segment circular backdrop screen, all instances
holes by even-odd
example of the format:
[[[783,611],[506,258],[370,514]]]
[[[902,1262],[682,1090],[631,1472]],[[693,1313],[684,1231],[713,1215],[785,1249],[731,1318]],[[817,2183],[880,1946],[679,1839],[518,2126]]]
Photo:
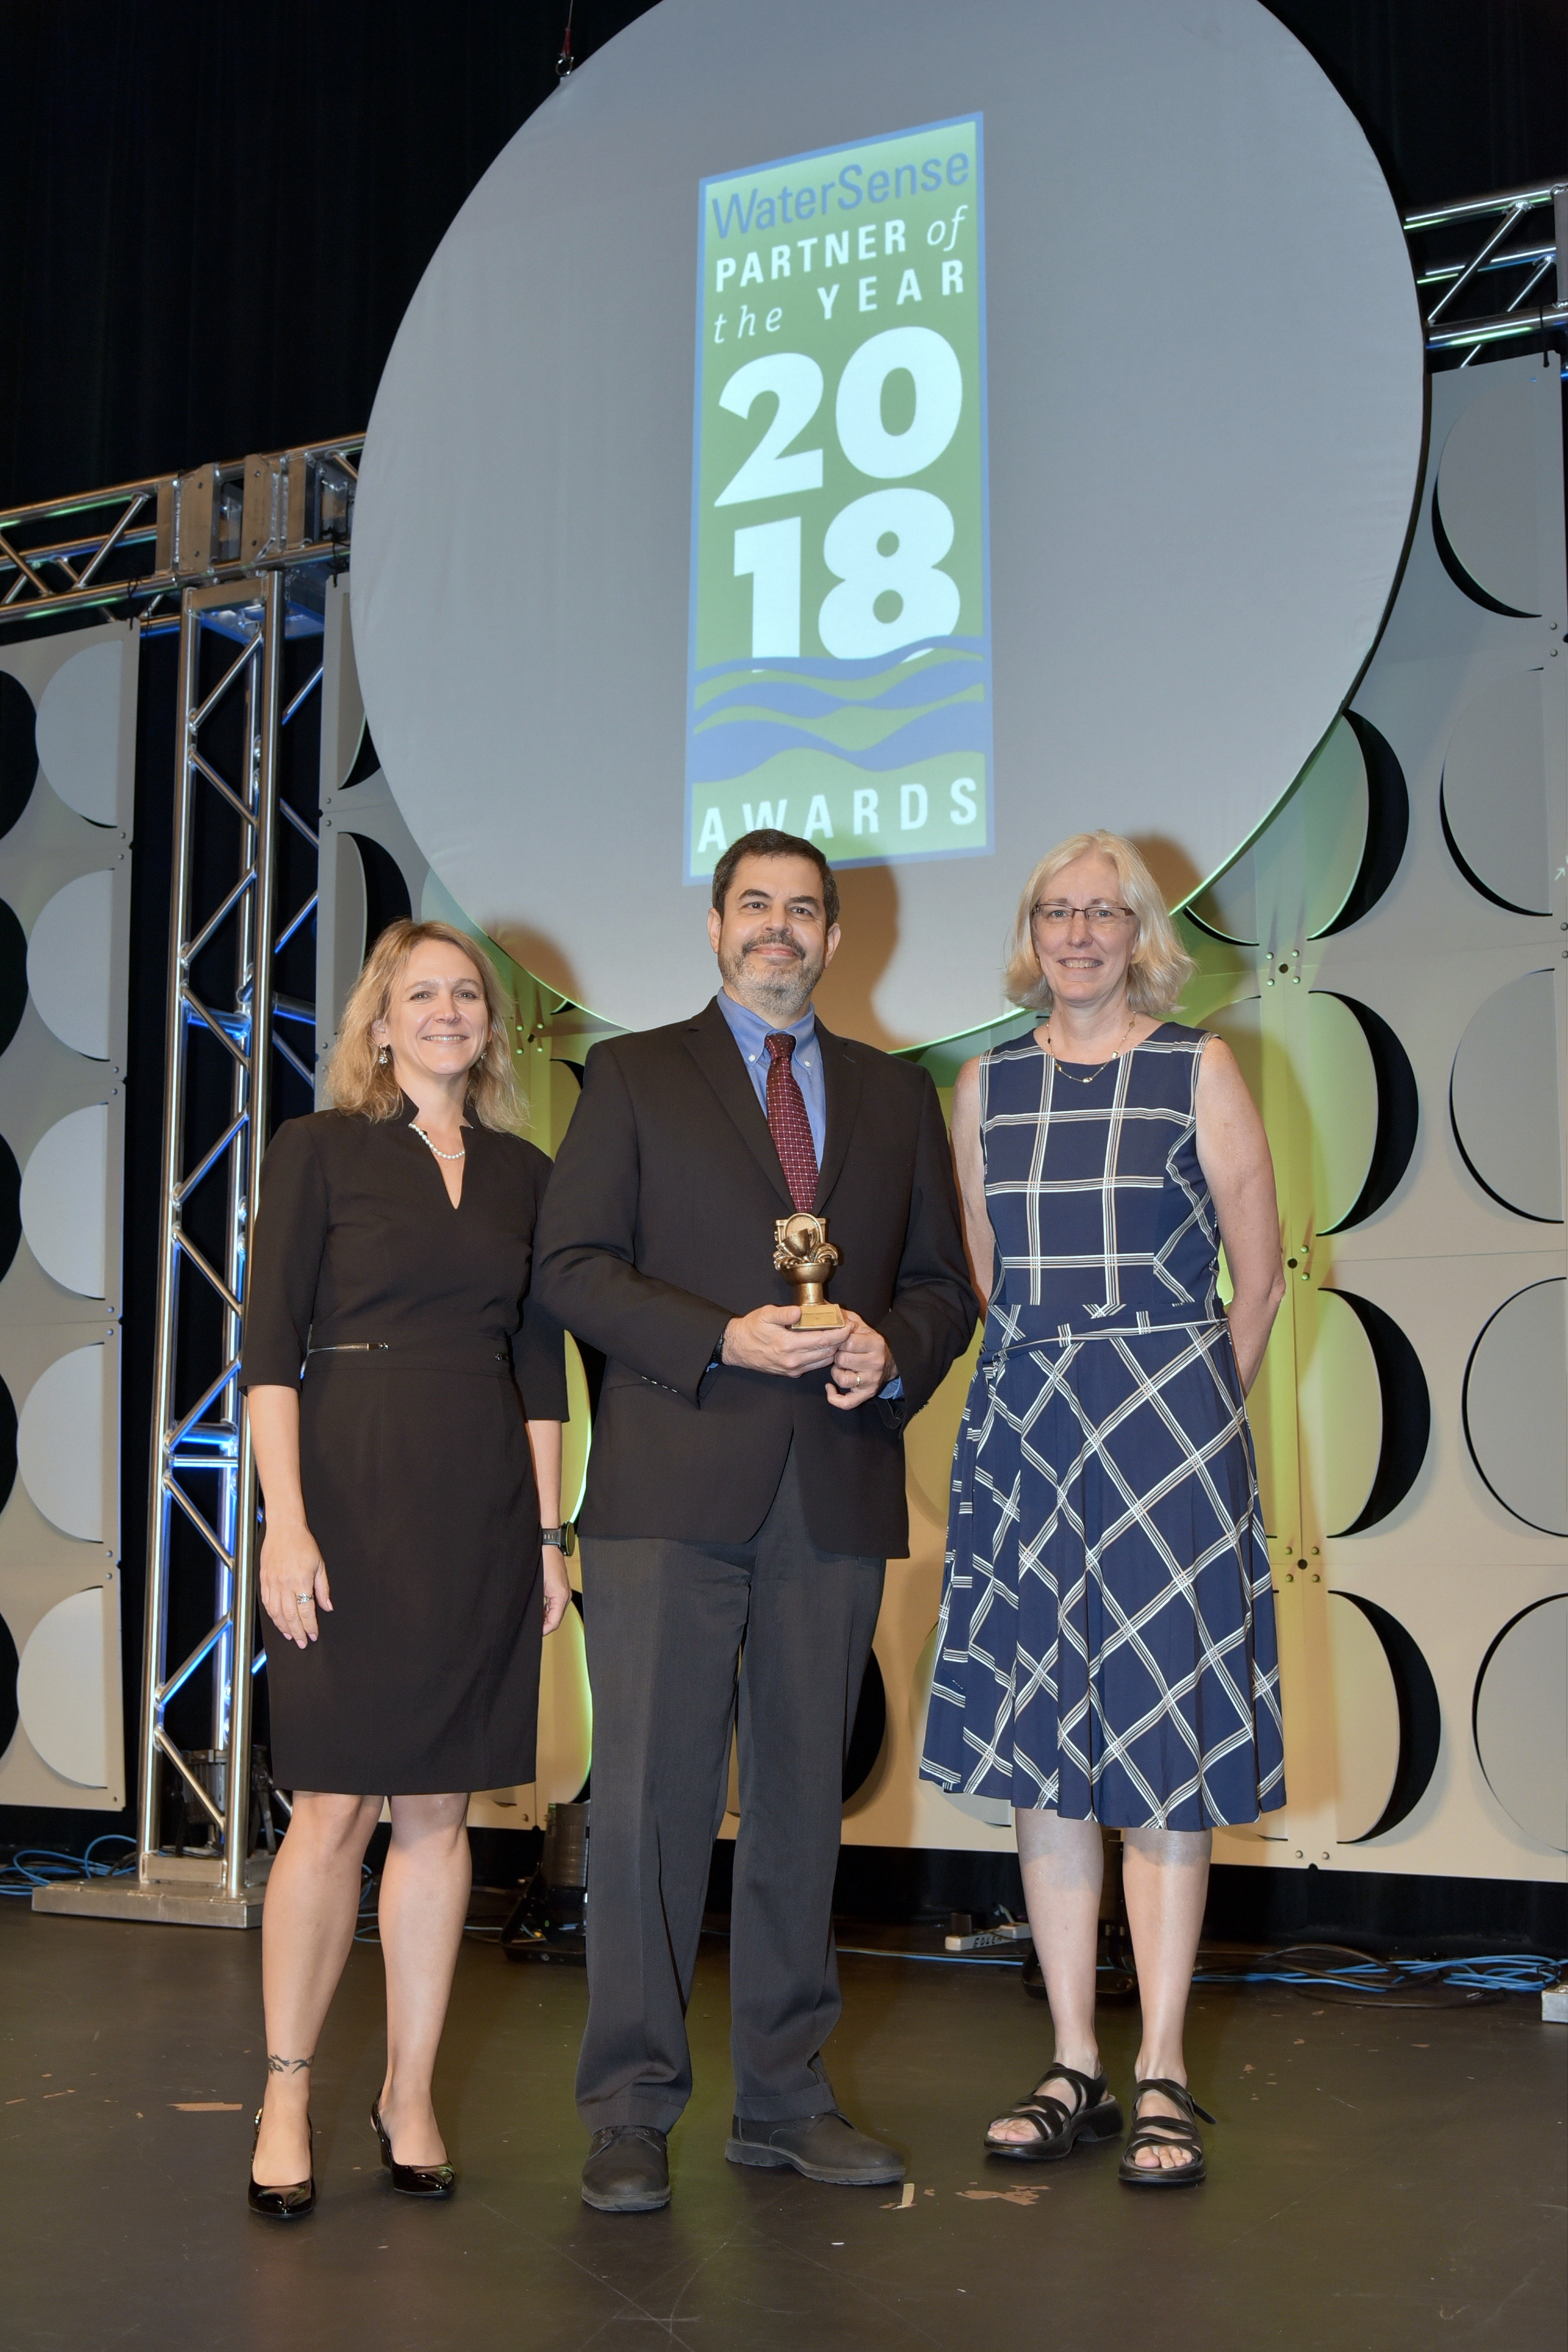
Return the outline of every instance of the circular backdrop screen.
[[[443,242],[405,317],[374,404],[356,518],[353,578],[358,660],[374,740],[410,829],[459,906],[542,980],[626,1027],[686,1016],[713,986],[702,915],[714,860],[742,831],[769,823],[817,842],[842,875],[845,943],[819,998],[831,1024],[884,1044],[924,1042],[996,1016],[1003,936],[1031,864],[1065,833],[1101,824],[1138,837],[1171,895],[1183,898],[1234,856],[1289,787],[1354,685],[1394,587],[1416,483],[1424,417],[1421,326],[1399,218],[1365,137],[1307,53],[1256,0],[1214,0],[1195,14],[1151,0],[994,0],[980,18],[949,0],[801,0],[786,12],[720,0],[663,0],[533,114],[474,192]]]

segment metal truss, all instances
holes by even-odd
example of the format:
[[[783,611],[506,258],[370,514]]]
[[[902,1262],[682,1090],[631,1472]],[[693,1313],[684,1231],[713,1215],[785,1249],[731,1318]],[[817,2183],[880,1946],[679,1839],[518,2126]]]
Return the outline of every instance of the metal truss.
[[[0,620],[82,607],[114,605],[173,623],[182,591],[189,583],[234,581],[263,568],[293,567],[342,554],[350,536],[363,435],[150,479],[0,513]]]
[[[225,1906],[247,1907],[251,1731],[258,1526],[256,1468],[237,1385],[247,1255],[268,1132],[274,1054],[283,1055],[310,1084],[312,1075],[282,1035],[273,984],[274,954],[314,911],[314,895],[289,916],[278,906],[278,828],[290,820],[315,847],[315,833],[278,795],[278,752],[287,712],[281,698],[285,578],[279,572],[186,592],[183,604],[163,1167],[164,1213],[159,1253],[153,1466],[142,1688],[139,1878],[144,1886],[195,1878]],[[195,1530],[212,1579],[211,1624],[177,1664],[168,1659],[174,1513]],[[210,1668],[212,1769],[198,1778],[165,1727],[169,1705],[204,1664]],[[209,1858],[163,1853],[164,1759],[211,1822],[219,1851]],[[200,1131],[191,1101],[191,1050],[197,1036],[215,1042],[229,1061],[227,1119],[215,1139]],[[180,1310],[182,1284],[200,1284],[216,1312],[216,1361],[190,1366]],[[232,845],[228,866],[196,888],[201,803],[215,797],[228,821],[217,832]],[[219,1195],[223,1257],[216,1264],[192,1233],[192,1205],[202,1192]],[[220,718],[229,718],[227,774],[208,739]],[[218,677],[205,684],[204,654],[216,637]],[[224,967],[233,992],[215,1003],[211,982]],[[210,1320],[198,1313],[189,1322],[212,1339]]]
[[[347,552],[363,434],[0,512],[0,621],[74,608],[117,605],[173,625],[174,602],[188,583],[229,581],[258,570],[303,565]],[[1403,220],[1426,306],[1426,348],[1435,352],[1464,349],[1467,365],[1489,346],[1528,336],[1542,341],[1568,328],[1568,177],[1555,179],[1411,214]],[[1515,288],[1505,310],[1479,310],[1468,307],[1489,292],[1500,272]],[[1553,271],[1555,300],[1531,300]]]
[[[237,1381],[247,1264],[276,1077],[286,1068],[313,1089],[315,1004],[278,990],[277,961],[314,918],[316,829],[279,791],[283,731],[322,679],[320,659],[288,699],[284,691],[285,636],[304,635],[318,654],[321,625],[305,583],[279,566],[182,593],[165,1080],[140,1762],[137,1880],[52,1888],[39,1907],[243,1927],[258,1917],[269,1855],[251,1853],[253,1679],[265,1662],[256,1637],[258,1486]],[[163,1818],[171,1784],[184,1816],[206,1831],[199,1851],[171,1850]],[[306,889],[284,853],[290,832],[308,850]],[[205,1678],[206,1746],[194,1746],[198,1676]],[[186,1748],[172,1733],[172,1708],[184,1724]]]
[[[1403,224],[1407,238],[1442,255],[1417,270],[1417,284],[1426,301],[1427,289],[1439,289],[1425,307],[1427,350],[1466,350],[1467,366],[1488,346],[1525,336],[1540,342],[1568,327],[1568,176],[1553,181],[1510,190],[1406,216]],[[1505,310],[1467,311],[1468,302],[1484,301],[1498,273],[1511,273],[1515,289]],[[1555,300],[1529,300],[1551,272],[1554,272]],[[1512,232],[1528,223],[1525,237],[1510,244]]]

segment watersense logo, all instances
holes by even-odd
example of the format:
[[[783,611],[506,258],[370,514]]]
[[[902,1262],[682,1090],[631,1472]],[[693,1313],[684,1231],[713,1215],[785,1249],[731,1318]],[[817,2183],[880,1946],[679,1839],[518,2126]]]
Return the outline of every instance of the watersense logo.
[[[756,825],[775,825],[819,842],[837,865],[991,851],[991,669],[987,575],[982,151],[978,115],[705,181],[701,183],[684,874],[703,880],[729,843]]]

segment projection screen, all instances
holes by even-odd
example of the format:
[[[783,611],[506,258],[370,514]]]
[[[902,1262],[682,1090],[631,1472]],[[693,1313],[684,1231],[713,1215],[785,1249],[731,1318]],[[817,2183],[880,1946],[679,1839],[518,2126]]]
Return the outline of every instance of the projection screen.
[[[1100,824],[1136,835],[1175,898],[1214,876],[1265,822],[1334,720],[1372,649],[1401,563],[1423,446],[1420,320],[1399,217],[1364,135],[1310,56],[1257,1],[996,0],[982,13],[938,0],[763,8],[724,0],[662,0],[562,87],[499,156],[442,241],[399,331],[373,413],[356,521],[352,583],[363,696],[381,761],[416,841],[459,906],[538,976],[614,1023],[639,1027],[690,1013],[714,984],[701,915],[715,856],[752,823],[807,835],[844,870],[845,945],[819,998],[830,1024],[888,1045],[959,1034],[999,1015],[1001,940],[1031,864],[1062,835]]]

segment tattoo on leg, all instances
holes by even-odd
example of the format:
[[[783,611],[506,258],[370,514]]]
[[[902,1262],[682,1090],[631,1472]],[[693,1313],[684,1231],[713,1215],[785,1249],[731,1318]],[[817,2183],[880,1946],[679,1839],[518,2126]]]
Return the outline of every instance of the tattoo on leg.
[[[313,2063],[313,2054],[305,2057],[290,2058],[269,2053],[268,2058],[268,2069],[270,2074],[294,2074],[310,2069]]]

